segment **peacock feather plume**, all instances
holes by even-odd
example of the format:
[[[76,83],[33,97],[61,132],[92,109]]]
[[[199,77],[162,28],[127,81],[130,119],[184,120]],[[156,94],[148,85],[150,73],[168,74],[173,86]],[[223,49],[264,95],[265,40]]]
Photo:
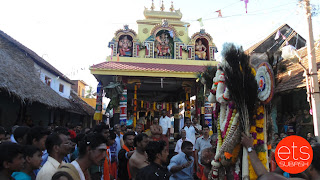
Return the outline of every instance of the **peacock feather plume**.
[[[246,132],[248,132],[250,128],[250,125],[253,119],[253,115],[255,114],[257,99],[258,88],[252,68],[249,63],[249,56],[245,55],[242,47],[238,47],[231,43],[227,43],[229,44],[224,44],[224,49],[222,55],[227,63],[221,67],[225,73],[225,83],[230,93],[230,98],[235,102],[237,110],[240,114],[240,120],[242,129]]]

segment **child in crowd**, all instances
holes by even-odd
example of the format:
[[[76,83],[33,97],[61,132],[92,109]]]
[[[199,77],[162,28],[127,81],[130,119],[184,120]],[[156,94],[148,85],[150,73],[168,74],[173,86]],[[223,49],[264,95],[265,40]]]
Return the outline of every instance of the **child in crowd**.
[[[7,142],[3,142],[5,143],[0,144],[0,179],[3,180],[12,180],[13,178],[11,177],[12,173],[16,171],[20,171],[23,167],[24,161],[25,161],[23,157],[23,151],[21,146],[15,143]]]
[[[35,175],[33,172],[33,170],[39,169],[40,166],[42,161],[42,152],[37,147],[30,145],[28,145],[24,147],[23,152],[25,160],[25,161],[23,169],[19,172],[14,172],[12,175],[12,177],[16,180],[28,180],[35,179]]]

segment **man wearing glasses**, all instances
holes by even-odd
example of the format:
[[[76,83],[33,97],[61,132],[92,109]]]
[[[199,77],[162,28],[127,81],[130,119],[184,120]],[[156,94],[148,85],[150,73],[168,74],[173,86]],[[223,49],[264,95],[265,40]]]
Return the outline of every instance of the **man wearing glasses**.
[[[67,156],[70,152],[71,142],[67,135],[63,134],[54,133],[49,135],[48,135],[47,139],[45,143],[46,148],[49,155],[47,160],[37,175],[36,180],[46,180],[51,179],[53,175],[61,164],[64,164],[63,160],[65,156]]]

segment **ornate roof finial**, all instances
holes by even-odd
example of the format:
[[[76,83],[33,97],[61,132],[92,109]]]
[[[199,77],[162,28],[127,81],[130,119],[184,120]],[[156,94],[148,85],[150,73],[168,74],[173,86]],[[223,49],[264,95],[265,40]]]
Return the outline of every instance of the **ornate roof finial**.
[[[171,1],[171,5],[170,10],[172,13],[174,10],[173,1]]]
[[[154,0],[152,0],[152,4],[150,9],[153,11],[155,8],[154,4]]]
[[[129,30],[129,27],[126,23],[124,26],[124,30],[126,31]]]
[[[161,11],[164,11],[165,7],[164,8],[163,0],[162,1],[162,6],[160,8]]]

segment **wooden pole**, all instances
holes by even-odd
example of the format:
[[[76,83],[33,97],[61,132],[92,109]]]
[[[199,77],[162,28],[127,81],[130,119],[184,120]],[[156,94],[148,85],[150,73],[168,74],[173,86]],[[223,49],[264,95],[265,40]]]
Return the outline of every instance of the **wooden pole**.
[[[313,119],[314,129],[314,133],[318,140],[318,143],[320,140],[319,134],[320,124],[320,104],[319,83],[317,73],[317,69],[316,58],[315,54],[314,41],[312,27],[312,21],[310,9],[310,0],[305,0],[305,5],[307,18],[308,26],[308,37],[307,44],[308,60],[309,66],[310,84],[311,104]]]
[[[134,85],[134,112],[133,116],[134,114],[133,121],[133,126],[136,127],[137,115],[137,85]]]

